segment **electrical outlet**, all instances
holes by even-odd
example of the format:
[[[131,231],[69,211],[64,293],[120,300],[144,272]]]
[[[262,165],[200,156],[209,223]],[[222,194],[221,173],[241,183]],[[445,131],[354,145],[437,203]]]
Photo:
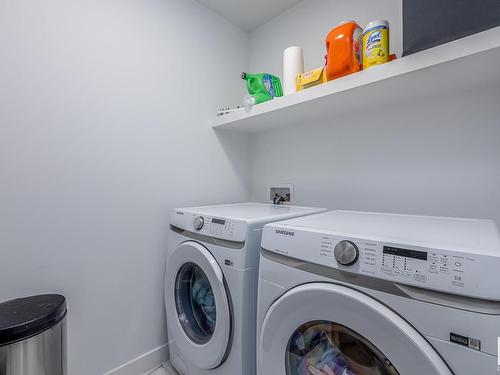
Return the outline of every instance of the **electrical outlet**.
[[[272,184],[268,189],[267,195],[270,203],[274,203],[278,201],[283,205],[288,205],[292,204],[293,198],[293,186],[290,184]]]

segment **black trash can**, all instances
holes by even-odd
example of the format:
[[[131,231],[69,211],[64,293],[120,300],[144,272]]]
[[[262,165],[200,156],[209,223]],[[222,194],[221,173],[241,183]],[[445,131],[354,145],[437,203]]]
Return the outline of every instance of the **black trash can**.
[[[66,301],[62,295],[50,294],[17,299],[0,304],[0,375],[66,375]]]

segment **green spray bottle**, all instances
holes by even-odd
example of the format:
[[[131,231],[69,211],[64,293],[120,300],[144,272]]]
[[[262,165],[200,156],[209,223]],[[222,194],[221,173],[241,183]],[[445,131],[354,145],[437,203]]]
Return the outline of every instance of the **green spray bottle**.
[[[276,76],[267,73],[253,74],[243,72],[241,78],[247,81],[247,87],[249,95],[245,99],[245,101],[251,100],[255,104],[263,103],[272,99],[275,97],[282,97],[283,93],[280,79]]]

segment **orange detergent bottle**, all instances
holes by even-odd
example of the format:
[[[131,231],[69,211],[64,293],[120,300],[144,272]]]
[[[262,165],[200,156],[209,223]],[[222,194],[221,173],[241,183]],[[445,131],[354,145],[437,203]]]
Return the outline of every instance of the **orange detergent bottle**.
[[[326,38],[327,56],[326,74],[329,81],[361,70],[361,56],[362,30],[355,21],[346,21],[341,23],[336,27],[330,31]]]

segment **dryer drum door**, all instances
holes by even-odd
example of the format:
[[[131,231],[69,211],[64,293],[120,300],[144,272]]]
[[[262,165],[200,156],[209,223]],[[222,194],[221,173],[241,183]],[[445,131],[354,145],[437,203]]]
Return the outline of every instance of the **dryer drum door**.
[[[224,360],[229,349],[231,330],[231,309],[222,271],[218,263],[208,250],[200,244],[193,241],[189,241],[182,244],[175,249],[167,260],[165,283],[165,300],[170,337],[173,341],[186,361],[201,369],[212,369],[219,366]]]
[[[411,326],[394,312],[374,299],[353,289],[335,284],[319,283],[312,283],[297,287],[287,292],[272,305],[265,316],[259,339],[258,359],[259,358],[260,375],[448,375],[453,374],[430,344]]]

